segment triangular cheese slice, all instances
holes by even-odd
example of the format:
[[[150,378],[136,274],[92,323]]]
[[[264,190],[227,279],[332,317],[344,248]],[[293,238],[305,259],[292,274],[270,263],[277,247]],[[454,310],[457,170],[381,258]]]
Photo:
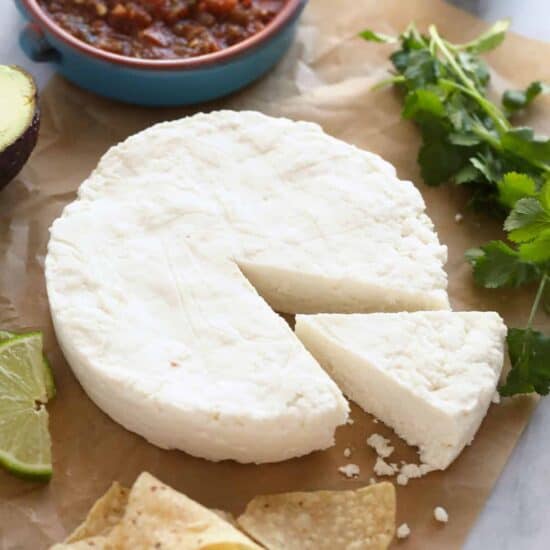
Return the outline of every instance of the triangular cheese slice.
[[[421,460],[434,468],[445,469],[473,438],[488,409],[501,373],[506,327],[498,314],[490,312],[459,312],[439,311],[413,313],[297,316],[296,334],[348,397],[389,426],[410,444],[419,447]]]

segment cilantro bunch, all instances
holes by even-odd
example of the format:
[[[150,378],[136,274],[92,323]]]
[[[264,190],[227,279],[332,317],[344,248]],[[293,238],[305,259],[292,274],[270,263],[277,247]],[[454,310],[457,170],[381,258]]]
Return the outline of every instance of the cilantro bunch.
[[[441,37],[435,26],[430,26],[427,35],[421,34],[413,23],[398,37],[391,37],[367,29],[359,35],[367,41],[396,44],[398,48],[390,57],[395,70],[392,76],[379,85],[394,84],[403,90],[404,103],[402,116],[415,122],[421,131],[423,143],[417,157],[425,184],[435,186],[448,182],[467,187],[471,192],[470,206],[503,217],[507,241],[492,241],[478,248],[467,251],[466,256],[473,267],[475,282],[486,288],[514,288],[529,284],[538,284],[532,309],[525,329],[509,329],[508,346],[512,367],[505,384],[499,390],[502,395],[535,392],[548,395],[550,388],[550,338],[532,328],[536,311],[542,306],[550,314],[550,140],[536,135],[530,127],[514,127],[512,120],[515,113],[525,108],[539,95],[550,93],[550,87],[537,81],[521,91],[511,90],[504,92],[500,106],[489,99],[487,93],[490,77],[489,67],[478,55],[496,47],[504,40],[508,25],[508,21],[499,21],[475,40],[462,44],[453,44]]]

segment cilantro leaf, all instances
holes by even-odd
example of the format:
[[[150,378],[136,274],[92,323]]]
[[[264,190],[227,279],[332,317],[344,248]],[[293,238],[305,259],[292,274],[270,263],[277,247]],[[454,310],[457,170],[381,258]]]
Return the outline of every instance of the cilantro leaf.
[[[539,195],[539,199],[543,207],[546,211],[550,212],[550,178],[543,186],[541,190]]]
[[[536,186],[535,182],[532,178],[525,174],[514,172],[510,172],[505,174],[501,180],[497,184],[499,195],[499,199],[502,204],[512,209],[520,199],[527,197],[533,197],[536,193]]]
[[[519,247],[519,254],[522,261],[539,263],[543,262],[550,261],[550,227],[537,234],[539,235],[533,240],[527,243],[523,244]]]
[[[358,35],[365,40],[380,43],[388,43],[392,44],[397,42],[398,39],[396,37],[376,32],[370,29],[365,29]]]
[[[462,167],[453,177],[455,183],[459,185],[469,183],[474,183],[479,180],[482,175],[480,171],[476,168],[470,163]]]
[[[433,186],[439,185],[447,181],[464,165],[465,161],[464,154],[452,145],[444,141],[438,140],[439,141],[425,142],[422,146],[418,155],[418,161],[421,167],[421,174],[426,184]]]
[[[435,119],[440,119],[446,116],[445,108],[441,99],[435,92],[424,88],[420,88],[410,92],[406,96],[402,114],[403,118],[414,119],[419,122],[429,122]]]
[[[499,167],[489,157],[482,155],[478,155],[477,157],[473,157],[469,159],[471,164],[480,172],[483,174],[488,182],[497,183],[501,178]]]
[[[517,252],[501,241],[493,241],[479,248],[471,249],[466,252],[466,257],[473,267],[474,273],[474,279],[477,284],[486,288],[514,288],[537,280],[541,276],[538,267],[530,262],[523,261]]]
[[[469,147],[477,145],[481,143],[481,139],[472,133],[460,132],[454,132],[448,135],[449,142],[455,145]]]
[[[536,239],[538,235],[546,229],[550,229],[550,211],[546,211],[539,200],[535,198],[522,198],[517,203],[505,221],[504,225],[504,229],[510,233],[508,237],[512,242],[521,243]]]
[[[486,64],[482,59],[471,53],[461,52],[457,56],[457,60],[466,73],[477,85],[481,89],[485,89],[490,79],[490,73]]]
[[[501,136],[501,146],[508,152],[522,158],[536,166],[540,166],[544,169],[550,169],[550,164],[546,164],[550,161],[550,139],[535,136],[532,128],[523,127],[515,128],[509,130]]]
[[[443,71],[440,61],[427,50],[423,49],[408,51],[405,68],[404,66],[403,74],[407,82],[409,87],[414,88],[425,87],[431,84],[436,84],[438,79]]]
[[[539,81],[534,81],[524,90],[508,90],[504,92],[502,100],[503,105],[509,113],[513,113],[528,106],[535,98],[542,94],[550,94],[550,86]]]
[[[496,22],[486,31],[476,39],[462,46],[469,52],[475,54],[483,53],[495,48],[502,43],[510,24],[509,20],[500,20]]]
[[[395,68],[399,73],[403,73],[407,66],[410,54],[410,52],[406,50],[399,50],[391,54],[390,59],[393,64]]]
[[[542,395],[547,395],[550,390],[550,338],[539,332],[528,329],[510,329],[507,339],[509,353],[512,365],[505,384],[499,388],[500,395],[509,396],[517,394],[536,392]]]

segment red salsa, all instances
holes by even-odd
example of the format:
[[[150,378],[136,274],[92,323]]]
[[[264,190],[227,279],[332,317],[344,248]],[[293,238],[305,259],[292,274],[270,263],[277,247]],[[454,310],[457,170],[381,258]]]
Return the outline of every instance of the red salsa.
[[[77,38],[97,48],[125,56],[148,59],[166,59],[187,58],[212,53],[233,45],[259,32],[274,18],[284,5],[286,0],[38,0],[44,11],[60,26]]]

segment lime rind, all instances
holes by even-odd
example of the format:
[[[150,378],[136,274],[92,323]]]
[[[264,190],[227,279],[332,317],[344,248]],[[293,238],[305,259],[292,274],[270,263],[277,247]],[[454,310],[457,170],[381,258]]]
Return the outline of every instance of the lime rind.
[[[53,370],[49,361],[43,353],[42,358],[43,366],[43,370],[48,401],[54,398],[56,394],[55,379],[54,381]]]
[[[0,465],[3,467],[15,476],[20,478],[35,481],[48,481],[51,479],[53,470],[51,464],[30,465],[18,460],[10,454],[0,450]]]
[[[0,449],[0,464],[18,477],[40,481],[46,481],[51,478],[52,473],[51,454],[51,446],[48,428],[48,413],[42,404],[39,409],[26,407],[22,402],[19,410],[15,411],[10,421],[17,424],[18,430],[10,436],[9,431],[10,426],[0,426],[0,440],[5,448]],[[2,420],[6,419],[2,415]]]

